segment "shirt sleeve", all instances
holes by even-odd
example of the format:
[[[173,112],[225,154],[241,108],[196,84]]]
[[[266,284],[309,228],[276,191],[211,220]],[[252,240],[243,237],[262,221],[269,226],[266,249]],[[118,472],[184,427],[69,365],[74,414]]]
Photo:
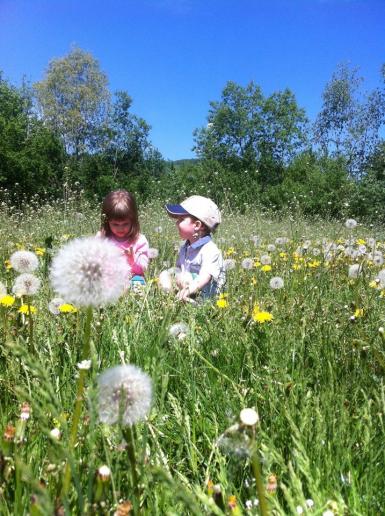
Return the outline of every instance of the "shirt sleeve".
[[[149,258],[148,254],[149,250],[149,243],[144,235],[139,235],[138,239],[133,247],[133,253],[132,260],[130,264],[131,268],[131,273],[134,275],[143,275],[146,270],[147,270],[149,262]]]
[[[202,261],[201,268],[198,275],[203,275],[207,274],[211,275],[214,280],[218,281],[223,267],[223,263],[221,251],[218,249],[215,251],[210,250],[210,253],[204,253],[202,256]]]

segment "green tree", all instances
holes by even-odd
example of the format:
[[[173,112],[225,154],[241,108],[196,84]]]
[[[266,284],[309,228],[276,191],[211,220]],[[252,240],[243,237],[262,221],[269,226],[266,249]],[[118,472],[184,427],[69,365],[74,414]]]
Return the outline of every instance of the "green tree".
[[[217,102],[210,102],[207,127],[195,130],[194,134],[195,144],[194,149],[200,158],[216,160],[221,163],[243,171],[247,170],[249,174],[257,168],[259,163],[273,163],[277,165],[281,165],[289,161],[303,146],[306,140],[305,129],[307,121],[304,110],[298,107],[294,95],[287,89],[282,92],[276,92],[265,99],[260,88],[252,82],[243,87],[233,82],[228,82],[223,90],[221,100]],[[264,176],[263,181],[269,178]]]
[[[68,153],[77,156],[87,151],[95,151],[102,146],[109,114],[110,94],[107,85],[107,76],[100,70],[99,63],[92,55],[78,48],[73,48],[68,55],[62,58],[52,60],[49,64],[45,77],[42,81],[35,84],[35,89],[39,106],[46,124],[60,136]]]
[[[48,128],[44,127],[43,123],[30,113],[30,100],[25,87],[19,90],[8,83],[0,76],[0,186],[9,189],[19,196],[38,194],[56,194],[60,188],[64,159],[64,150],[59,140]]]
[[[344,157],[351,175],[357,177],[362,176],[367,160],[379,143],[381,130],[385,122],[385,97],[383,89],[378,88],[369,93],[361,93],[361,86],[363,79],[358,75],[358,71],[346,65],[340,65],[323,91],[323,105],[314,125],[314,142],[320,150],[322,155],[326,157]]]

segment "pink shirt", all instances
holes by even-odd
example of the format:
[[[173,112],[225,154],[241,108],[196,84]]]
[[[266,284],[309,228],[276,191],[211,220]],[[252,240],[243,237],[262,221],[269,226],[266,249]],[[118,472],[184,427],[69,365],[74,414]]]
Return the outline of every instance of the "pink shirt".
[[[122,250],[122,252],[126,257],[132,275],[138,275],[143,276],[147,268],[148,268],[149,260],[148,254],[149,246],[147,239],[143,234],[139,234],[135,241],[129,240],[119,241],[113,235],[108,237],[109,241]]]

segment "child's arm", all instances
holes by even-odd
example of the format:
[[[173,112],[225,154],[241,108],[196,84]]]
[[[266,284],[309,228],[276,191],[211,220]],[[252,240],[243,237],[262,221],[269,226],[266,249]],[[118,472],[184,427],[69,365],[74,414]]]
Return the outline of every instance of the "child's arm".
[[[190,298],[190,296],[196,293],[200,290],[211,281],[212,275],[208,273],[201,272],[195,280],[188,286],[179,291],[177,296],[179,300],[186,301]]]
[[[141,235],[137,243],[133,248],[131,263],[130,262],[131,268],[131,273],[134,275],[141,275],[141,277],[148,268],[149,260],[148,254],[149,246],[148,242],[145,236]]]

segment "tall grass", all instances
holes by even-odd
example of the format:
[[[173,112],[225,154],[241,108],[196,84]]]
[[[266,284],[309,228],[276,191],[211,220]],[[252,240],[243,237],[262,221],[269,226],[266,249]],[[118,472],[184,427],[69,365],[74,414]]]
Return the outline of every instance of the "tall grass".
[[[141,209],[142,230],[160,254],[151,264],[143,294],[128,293],[115,305],[94,311],[91,333],[92,365],[75,447],[68,446],[85,319],[83,311],[53,316],[46,307],[53,296],[48,278],[50,256],[70,237],[96,233],[99,223],[98,208],[76,197],[64,203],[26,207],[22,213],[4,204],[0,212],[0,279],[11,290],[15,273],[3,264],[17,248],[46,248],[39,271],[44,286],[31,302],[38,310],[33,316],[35,353],[30,353],[28,319],[17,311],[20,300],[10,307],[0,307],[2,320],[0,362],[0,426],[2,441],[0,460],[0,514],[51,514],[62,511],[73,513],[128,514],[129,501],[138,514],[258,514],[257,491],[244,430],[225,433],[238,422],[241,408],[256,407],[260,417],[255,436],[269,511],[275,514],[324,514],[380,514],[385,512],[384,453],[385,373],[385,343],[379,328],[385,326],[384,297],[381,290],[368,285],[380,270],[362,254],[363,274],[356,279],[348,278],[348,265],[355,262],[339,250],[331,262],[311,254],[311,247],[322,249],[322,239],[345,246],[347,240],[376,238],[378,248],[384,250],[384,229],[358,226],[352,234],[343,223],[273,218],[250,211],[247,215],[224,214],[224,221],[215,238],[226,255],[236,259],[236,268],[227,272],[226,307],[219,308],[215,301],[196,306],[184,305],[160,291],[155,280],[160,271],[174,264],[178,239],[174,225],[156,203]],[[123,428],[100,424],[97,414],[97,375],[104,370],[119,363],[135,363],[152,377],[155,396],[149,419],[133,427],[140,482],[140,500],[132,480]],[[277,237],[288,236],[289,244],[272,252],[272,272],[263,272],[258,265],[247,271],[239,265],[246,255],[257,260]],[[184,340],[169,336],[169,326],[182,320],[190,328]],[[273,321],[261,324],[252,321],[252,311],[256,304],[273,315]],[[62,487],[67,463],[71,466],[72,479],[68,494],[63,498]],[[285,288],[273,292],[268,285],[271,276],[282,276]],[[297,248],[306,240],[312,240],[308,253],[296,256]],[[103,465],[110,467],[111,477],[103,480],[97,471]],[[22,403],[30,405],[30,419],[20,418]],[[262,245],[256,248],[250,237],[260,235]],[[59,440],[50,433],[55,427],[60,431]],[[277,488],[270,487],[275,477]]]

